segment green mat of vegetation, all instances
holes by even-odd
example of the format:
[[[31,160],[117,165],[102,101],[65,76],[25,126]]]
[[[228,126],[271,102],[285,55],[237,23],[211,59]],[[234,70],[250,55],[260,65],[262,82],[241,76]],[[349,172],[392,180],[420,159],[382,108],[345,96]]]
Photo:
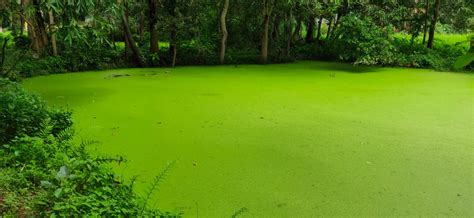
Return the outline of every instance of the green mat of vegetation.
[[[318,62],[299,62],[294,64],[197,67],[116,70],[46,76],[29,79],[23,82],[26,88],[41,95],[52,104],[67,106],[74,111],[76,127],[81,137],[103,141],[96,152],[112,155],[125,155],[129,161],[115,170],[127,176],[139,175],[137,188],[142,192],[169,160],[179,161],[154,197],[153,204],[164,210],[183,210],[186,217],[229,217],[238,212],[242,212],[242,217],[307,217],[311,215],[343,215],[380,216],[433,215],[473,216],[474,189],[473,172],[474,96],[474,75],[392,68],[365,68],[342,64]]]

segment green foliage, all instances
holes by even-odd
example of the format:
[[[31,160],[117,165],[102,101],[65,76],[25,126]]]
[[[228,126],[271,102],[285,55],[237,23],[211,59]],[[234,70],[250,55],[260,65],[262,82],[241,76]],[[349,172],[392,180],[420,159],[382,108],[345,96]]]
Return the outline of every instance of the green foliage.
[[[209,65],[219,64],[220,41],[223,34],[220,28],[220,13],[224,2],[207,0],[193,1],[180,0],[160,1],[104,1],[99,4],[91,0],[75,0],[67,1],[50,0],[21,3],[14,1],[6,1],[1,10],[4,15],[4,24],[9,29],[7,33],[0,36],[14,37],[11,48],[28,51],[17,54],[9,51],[7,57],[7,66],[15,65],[13,60],[20,60],[19,64],[7,75],[2,76],[16,79],[20,76],[29,76],[78,71],[126,67],[136,65],[137,60],[146,60],[139,65],[156,66],[170,66],[173,62],[173,53],[170,48],[177,48],[176,65]],[[447,69],[453,58],[440,52],[444,50],[457,55],[456,48],[441,48],[434,52],[424,49],[422,43],[424,33],[428,32],[434,13],[433,1],[333,1],[283,0],[261,1],[242,0],[231,3],[225,20],[228,32],[225,59],[225,64],[247,64],[258,63],[262,47],[265,15],[269,18],[268,37],[268,57],[270,63],[279,63],[302,59],[339,60],[366,65],[382,65],[424,67]],[[474,8],[469,0],[455,0],[447,2],[443,0],[436,23],[435,47],[444,47],[445,45],[438,46],[439,40],[454,39],[455,34],[461,38],[472,29]],[[310,39],[305,45],[300,43],[309,29],[310,23],[317,27],[317,20],[323,20],[321,39],[313,44]],[[406,42],[397,42],[395,38],[404,34],[420,51],[404,53]],[[123,27],[125,22],[130,28],[130,33],[138,49],[131,49],[131,44],[125,42]],[[161,47],[161,52],[151,51],[151,35],[156,36],[154,42],[168,44]],[[20,20],[26,20],[30,25],[28,30],[24,29],[20,31]],[[58,54],[53,56],[53,37],[56,41]],[[467,47],[468,43],[457,44],[453,43],[450,47]],[[431,3],[428,11],[426,3]],[[330,36],[326,39],[328,31]]]
[[[428,68],[433,68],[439,70],[450,70],[453,66],[457,58],[465,53],[465,48],[451,45],[442,42],[438,42],[436,46],[432,49],[428,49],[422,44],[413,43],[409,40],[405,39],[395,39],[394,42],[395,46],[397,49],[397,54],[396,65],[405,67]]]
[[[62,57],[54,56],[49,56],[42,58],[38,59],[33,57],[26,57],[25,60],[18,64],[15,70],[17,72],[24,77],[29,77],[34,76],[68,72],[67,68],[68,66],[66,62]]]
[[[175,215],[151,209],[145,206],[147,201],[139,197],[133,190],[133,181],[128,182],[116,175],[113,171],[110,164],[115,163],[121,164],[125,160],[121,157],[109,157],[93,156],[86,150],[90,142],[83,142],[78,146],[71,142],[74,132],[70,127],[72,123],[69,112],[49,109],[42,100],[35,96],[29,95],[20,87],[14,83],[1,79],[0,84],[0,101],[2,110],[0,114],[0,178],[0,214],[8,216],[76,216],[80,215],[99,216],[143,216],[166,217],[179,217],[180,213]],[[168,166],[160,175],[160,182],[169,170]],[[155,190],[159,182],[154,182]]]
[[[0,206],[0,213],[5,214],[35,216],[48,216],[53,214],[61,216],[80,215],[108,216],[139,215],[149,215],[156,216],[162,214],[157,211],[147,209],[141,210],[141,200],[133,191],[132,183],[126,182],[115,175],[108,163],[124,161],[120,158],[108,159],[91,156],[86,150],[86,145],[75,146],[66,141],[62,141],[50,135],[40,137],[31,137],[27,136],[14,140],[0,149],[3,154],[0,159],[1,167],[0,171],[3,178],[10,178],[5,181],[0,181],[0,195],[9,200]],[[22,196],[22,192],[29,195],[27,202]]]
[[[90,70],[108,69],[117,67],[118,66],[124,66],[123,62],[123,58],[119,51],[107,46],[89,46],[86,44],[76,44],[78,45],[73,45],[64,50],[60,56],[49,56],[41,58],[37,58],[30,56],[25,58],[25,60],[20,63],[16,67],[15,71],[24,77],[28,77],[40,75],[44,75],[61,73]]]
[[[395,57],[394,53],[395,49],[391,42],[389,37],[390,33],[388,31],[389,28],[383,29],[374,24],[369,17],[360,17],[354,14],[350,14],[342,18],[341,25],[334,33],[335,40],[334,45],[337,50],[341,60],[352,61],[358,64],[369,65],[384,64],[382,65],[393,64]]]
[[[472,68],[472,64],[474,61],[474,53],[468,53],[462,56],[457,59],[454,65],[454,69],[459,70],[461,70],[466,67],[471,66],[471,70]]]
[[[19,85],[4,79],[0,79],[0,144],[4,144],[17,137],[24,135],[37,136],[41,129],[42,124],[47,123],[51,125],[54,130],[54,135],[68,128],[72,125],[71,116],[70,112],[48,108],[45,103],[37,96],[26,93]]]

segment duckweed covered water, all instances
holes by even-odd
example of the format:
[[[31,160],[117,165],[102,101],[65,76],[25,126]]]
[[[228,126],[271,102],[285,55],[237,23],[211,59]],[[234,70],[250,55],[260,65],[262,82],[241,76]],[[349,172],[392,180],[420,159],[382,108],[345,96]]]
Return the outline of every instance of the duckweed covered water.
[[[124,155],[130,161],[116,168],[128,178],[138,174],[137,190],[141,192],[170,160],[178,161],[150,203],[163,210],[184,212],[186,217],[230,217],[238,211],[242,211],[241,217],[289,217],[332,216],[419,216],[474,216],[474,179],[473,175],[474,119],[474,75],[437,72],[426,70],[357,67],[335,63],[313,62],[260,66],[224,66],[141,69],[126,69],[45,76],[26,80],[24,84],[28,89],[41,95],[52,104],[73,108],[77,132],[84,138],[101,140],[103,144],[96,146],[97,152],[110,155]]]

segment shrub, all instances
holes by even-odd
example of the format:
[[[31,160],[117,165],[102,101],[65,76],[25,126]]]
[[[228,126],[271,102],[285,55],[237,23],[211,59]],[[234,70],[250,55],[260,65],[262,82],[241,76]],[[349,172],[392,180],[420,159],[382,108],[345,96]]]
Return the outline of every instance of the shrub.
[[[0,80],[0,134],[1,138],[0,145],[0,215],[20,217],[39,216],[77,216],[81,215],[107,217],[138,216],[169,217],[179,217],[180,214],[173,215],[168,213],[164,213],[147,207],[148,198],[140,198],[133,190],[133,181],[127,182],[115,174],[109,164],[114,163],[120,164],[124,159],[120,157],[109,157],[93,156],[87,151],[87,147],[90,143],[84,142],[77,146],[72,143],[73,131],[69,128],[72,124],[70,112],[49,109],[37,96],[29,95],[20,86],[5,80]],[[170,168],[166,168],[154,182],[154,187],[163,177]]]
[[[0,148],[1,155],[0,160],[0,196],[0,214],[18,216],[62,216],[81,215],[104,216],[166,216],[156,210],[152,210],[143,206],[145,202],[133,192],[133,182],[127,182],[115,175],[108,163],[119,163],[124,160],[120,158],[108,158],[94,157],[87,152],[85,144],[74,146],[69,141],[54,137],[49,134],[45,134],[37,137],[25,136],[14,140]]]
[[[390,34],[387,30],[391,28],[382,29],[378,26],[368,17],[360,17],[352,13],[343,17],[341,21],[341,26],[337,28],[333,34],[334,38],[334,45],[341,60],[352,61],[357,64],[372,65],[381,64],[385,65],[394,63],[395,57],[394,53],[395,49],[389,38]]]
[[[44,101],[43,101],[38,97],[27,93],[18,85],[5,79],[0,79],[0,144],[6,143],[18,136],[25,135],[36,136],[40,130],[41,125],[48,122],[52,125],[55,134],[56,134],[70,127],[72,123],[70,113],[62,110],[53,110],[47,107]]]
[[[64,50],[60,57],[66,62],[66,71],[73,71],[96,70],[106,68],[112,68],[121,63],[122,57],[121,52],[110,47],[111,46],[97,45],[74,45]]]
[[[48,56],[40,59],[36,58],[30,56],[25,58],[21,63],[19,63],[15,70],[21,75],[25,77],[29,77],[43,75],[68,72],[68,63],[62,57],[56,56]]]
[[[98,47],[74,46],[63,50],[63,53],[58,56],[48,56],[40,58],[36,58],[30,55],[25,58],[18,65],[15,70],[21,75],[25,77],[29,77],[39,75],[44,75],[79,71],[105,69],[112,68],[116,66],[121,65],[123,61],[120,52],[109,47]]]
[[[452,69],[457,58],[465,53],[465,49],[463,47],[451,45],[445,43],[439,42],[436,45],[433,49],[428,49],[425,45],[412,42],[406,39],[401,38],[394,40],[394,45],[397,49],[396,65],[405,67],[428,68],[433,68],[439,70],[450,70]]]

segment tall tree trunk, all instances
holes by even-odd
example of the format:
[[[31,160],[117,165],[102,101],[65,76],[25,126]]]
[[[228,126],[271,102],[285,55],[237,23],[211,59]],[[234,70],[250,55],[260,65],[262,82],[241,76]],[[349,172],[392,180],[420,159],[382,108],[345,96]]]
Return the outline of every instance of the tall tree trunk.
[[[229,6],[229,0],[224,0],[224,3],[220,18],[220,28],[222,35],[220,49],[220,63],[223,64],[224,64],[225,60],[226,46],[228,35],[228,33],[226,23],[226,18]]]
[[[286,20],[285,27],[285,32],[287,36],[286,54],[287,57],[291,56],[290,55],[290,51],[292,40],[292,35],[293,37],[292,30],[292,13],[290,10],[290,12],[287,16],[285,20]]]
[[[433,17],[431,23],[431,25],[429,33],[429,37],[427,46],[428,48],[432,48],[433,46],[435,32],[436,24],[438,20],[439,12],[440,10],[441,0],[436,0],[435,2],[434,9],[435,9]]]
[[[144,41],[145,27],[145,17],[144,13],[140,13],[140,16],[138,28],[138,33],[140,37],[140,40],[141,42]]]
[[[262,63],[266,63],[268,60],[268,47],[269,41],[268,43],[269,31],[269,26],[270,16],[269,14],[265,14],[264,16],[264,20],[263,27],[264,25],[263,31],[261,43],[261,61]]]
[[[40,50],[39,41],[37,38],[36,34],[32,25],[27,24],[27,33],[32,45],[33,49],[36,53],[36,55],[38,55]]]
[[[174,43],[172,51],[172,67],[175,67],[176,66],[177,52],[177,48],[176,43]]]
[[[426,40],[427,33],[428,29],[428,25],[429,13],[430,5],[429,0],[426,0],[425,11],[424,26],[423,25],[424,31],[423,40],[423,44],[425,44]]]
[[[46,30],[45,20],[42,13],[39,0],[33,0],[33,6],[35,9],[35,15],[34,13],[35,23],[36,27],[34,28],[36,31],[37,39],[41,41],[39,41],[39,45],[40,49],[43,49],[48,43],[48,36]]]
[[[177,37],[178,29],[176,21],[173,21],[170,25],[170,43],[169,54],[171,58],[172,56],[172,67],[175,67],[176,63],[177,51]],[[177,1],[175,0],[169,0],[168,2],[168,6],[167,6],[169,14],[173,17],[177,16],[176,15],[176,7]]]
[[[153,54],[157,54],[159,51],[158,34],[156,30],[157,18],[157,4],[156,0],[148,0],[149,8],[149,21],[150,41],[150,53]]]
[[[25,2],[27,0],[21,0],[20,3],[20,13],[19,11],[20,15],[20,35],[24,35],[23,34],[25,28],[25,24],[24,13],[23,14],[24,10]]]
[[[125,34],[124,34],[132,52],[133,58],[138,67],[144,67],[145,65],[141,57],[141,55],[140,51],[135,42],[132,36],[132,34],[129,26],[128,19],[126,14],[128,12],[125,12],[125,14],[122,15],[122,21]]]
[[[317,33],[316,41],[319,43],[321,36],[321,28],[323,20],[323,19],[324,18],[320,17],[318,22],[318,26]]]
[[[57,56],[58,54],[58,52],[56,40],[56,36],[54,28],[54,16],[52,10],[49,10],[49,25],[50,23],[49,29],[51,36],[51,42],[53,53],[53,55]]]
[[[6,47],[8,43],[9,39],[8,38],[4,38],[3,41],[1,56],[0,63],[0,76],[4,73],[3,70],[3,68],[5,60]]]
[[[126,32],[122,24],[123,35],[125,47],[124,48],[124,54],[127,58],[129,55],[129,51],[131,46],[130,45],[129,40],[128,42],[128,37],[126,36]]]
[[[305,38],[306,42],[306,43],[310,43],[314,42],[314,24],[315,20],[312,16],[308,21],[307,25],[307,29],[306,40]]]
[[[331,18],[329,21],[328,28],[326,36],[326,39],[329,39],[331,33],[333,21],[334,21],[334,18]]]
[[[295,28],[294,32],[292,36],[292,41],[295,42],[299,40],[300,38],[300,34],[302,23],[302,18],[301,18],[297,20],[297,24]]]
[[[172,24],[170,30],[170,47],[169,49],[170,55],[172,58],[172,67],[175,67],[176,63],[177,51],[177,29],[176,24]]]
[[[280,28],[281,18],[282,17],[276,16],[272,24],[272,28],[270,36],[271,40],[272,41],[276,41],[277,43],[280,35],[279,26]]]

